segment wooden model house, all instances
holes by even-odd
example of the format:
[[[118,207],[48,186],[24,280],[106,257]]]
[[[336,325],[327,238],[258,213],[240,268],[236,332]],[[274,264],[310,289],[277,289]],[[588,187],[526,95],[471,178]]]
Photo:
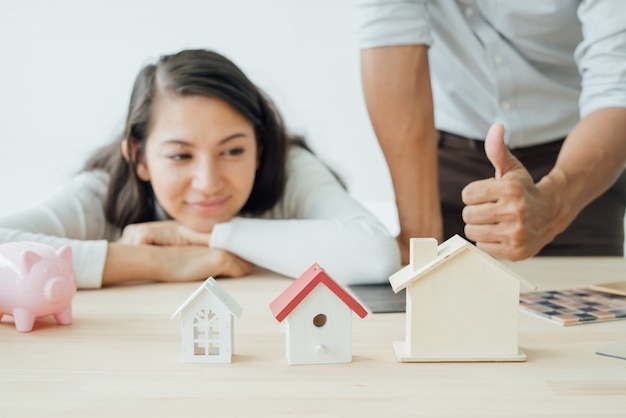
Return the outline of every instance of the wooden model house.
[[[537,288],[518,276],[497,260],[457,235],[438,246],[435,238],[412,239],[410,243],[410,264],[391,276],[389,280],[395,293],[406,288],[406,341],[393,343],[398,361],[413,362],[477,361],[524,361],[527,357],[518,347],[518,323],[520,282],[532,289]]]
[[[352,361],[352,335],[351,331],[352,311],[362,318],[368,313],[342,286],[336,283],[316,262],[270,304],[271,312],[280,323],[285,319],[286,356],[289,364],[309,364],[346,363]]]
[[[172,319],[180,313],[182,321],[182,360],[186,363],[231,363],[234,347],[234,324],[233,315],[240,319],[242,312],[242,307],[210,276],[176,311],[172,316]]]

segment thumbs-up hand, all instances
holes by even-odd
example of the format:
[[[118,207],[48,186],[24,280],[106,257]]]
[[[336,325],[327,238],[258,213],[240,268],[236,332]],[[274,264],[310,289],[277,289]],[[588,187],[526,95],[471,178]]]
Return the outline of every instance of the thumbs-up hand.
[[[465,235],[479,247],[494,257],[515,260],[525,259],[538,253],[555,235],[553,224],[556,215],[552,201],[554,197],[537,187],[528,171],[506,147],[504,143],[504,127],[496,122],[490,129],[485,140],[485,149],[487,156],[495,170],[495,177],[470,183],[462,190],[462,199],[466,206],[463,211],[463,219],[466,224]]]

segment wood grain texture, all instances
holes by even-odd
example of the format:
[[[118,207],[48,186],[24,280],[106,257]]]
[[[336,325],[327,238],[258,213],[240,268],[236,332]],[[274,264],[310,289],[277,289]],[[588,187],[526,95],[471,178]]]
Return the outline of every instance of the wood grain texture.
[[[285,358],[284,336],[268,305],[292,280],[259,269],[249,278],[218,281],[245,309],[235,328],[235,353],[232,364],[184,364],[180,357],[180,323],[169,319],[180,303],[197,288],[199,283],[131,285],[79,292],[74,299],[74,325],[58,326],[51,317],[37,322],[33,333],[17,333],[9,317],[3,318],[0,324],[0,417],[76,417],[125,416],[182,417],[219,416],[300,417],[516,416],[623,417],[626,403],[626,361],[594,354],[597,350],[626,338],[626,320],[566,328],[520,312],[520,347],[529,357],[524,363],[398,363],[391,342],[404,339],[404,314],[372,314],[363,319],[353,316],[353,362],[345,364],[289,366]],[[544,290],[620,281],[626,272],[626,260],[619,258],[537,258],[507,265]]]

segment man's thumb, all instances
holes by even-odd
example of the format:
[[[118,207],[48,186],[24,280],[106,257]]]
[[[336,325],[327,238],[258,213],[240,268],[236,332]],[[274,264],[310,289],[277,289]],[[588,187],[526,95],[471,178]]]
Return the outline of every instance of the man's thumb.
[[[514,168],[522,164],[509,152],[504,143],[504,126],[499,123],[495,123],[490,128],[485,139],[485,151],[488,158],[495,169],[495,177],[500,178],[509,171]]]

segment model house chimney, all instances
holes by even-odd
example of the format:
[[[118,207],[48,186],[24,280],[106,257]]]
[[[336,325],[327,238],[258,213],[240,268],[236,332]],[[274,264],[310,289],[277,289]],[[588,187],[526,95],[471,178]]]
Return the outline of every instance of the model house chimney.
[[[414,272],[438,256],[438,241],[434,238],[410,238],[410,264]]]

